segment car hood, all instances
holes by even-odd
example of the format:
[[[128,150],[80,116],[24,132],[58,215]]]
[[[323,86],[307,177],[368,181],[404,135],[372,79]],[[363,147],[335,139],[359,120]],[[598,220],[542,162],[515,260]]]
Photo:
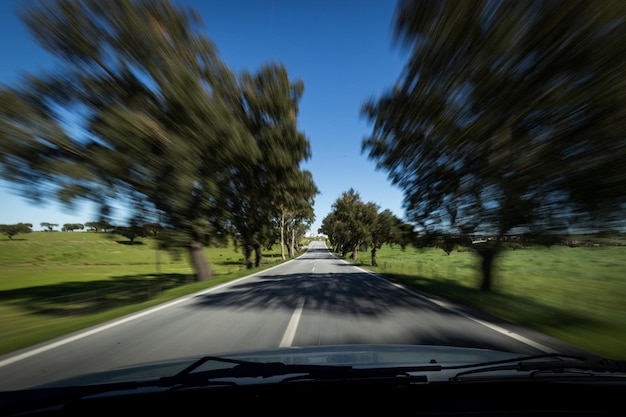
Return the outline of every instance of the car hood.
[[[417,366],[433,364],[450,365],[473,364],[510,359],[523,356],[519,353],[474,348],[424,345],[362,345],[330,345],[265,349],[211,354],[210,357],[265,363],[279,362],[288,365],[312,365],[351,366],[361,368],[376,368],[402,366]],[[114,382],[147,380],[175,375],[203,357],[203,355],[160,361],[141,363],[100,372],[95,372],[68,378],[37,386],[32,388],[42,388],[110,383]],[[212,360],[208,360],[193,372],[231,368],[233,364]]]

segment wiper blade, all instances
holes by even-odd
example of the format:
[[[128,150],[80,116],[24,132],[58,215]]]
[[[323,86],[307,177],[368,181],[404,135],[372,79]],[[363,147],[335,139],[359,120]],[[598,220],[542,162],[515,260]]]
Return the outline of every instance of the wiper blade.
[[[525,372],[531,377],[541,373],[563,374],[582,373],[586,376],[590,376],[600,374],[619,374],[626,375],[626,361],[620,361],[599,357],[586,357],[571,355],[556,354],[536,355],[491,362],[459,366],[457,367],[448,367],[445,369],[452,369],[471,368],[466,371],[460,372],[450,379],[451,382],[461,382],[463,377],[474,374],[507,370]]]
[[[359,368],[348,366],[309,364],[287,364],[280,362],[255,362],[208,356],[199,360],[174,376],[160,378],[157,386],[166,387],[180,387],[199,386],[220,383],[217,379],[232,378],[267,378],[279,376],[290,376],[278,382],[284,383],[299,380],[316,380],[374,378],[403,376],[413,381],[419,379],[419,382],[426,382],[424,378],[418,378],[410,374],[410,372],[440,371],[442,366],[434,365],[403,367]],[[210,361],[233,363],[235,366],[229,368],[208,370],[200,372],[192,372],[205,363]]]

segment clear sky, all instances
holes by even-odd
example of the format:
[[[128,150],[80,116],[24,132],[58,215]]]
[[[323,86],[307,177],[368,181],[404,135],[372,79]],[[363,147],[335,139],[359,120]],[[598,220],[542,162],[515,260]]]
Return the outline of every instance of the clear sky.
[[[311,171],[321,194],[316,197],[315,208],[316,219],[311,231],[316,232],[335,200],[351,187],[360,193],[363,200],[377,203],[383,209],[390,209],[399,217],[404,218],[401,191],[391,185],[384,172],[375,170],[375,163],[361,153],[361,141],[372,129],[360,113],[361,103],[391,87],[401,72],[406,58],[392,43],[392,25],[395,2],[387,0],[218,0],[188,0],[179,2],[197,9],[204,19],[206,33],[216,44],[220,57],[235,71],[258,69],[264,63],[275,61],[285,65],[292,79],[300,78],[305,84],[305,92],[300,104],[299,126],[311,142],[312,158],[302,166]],[[52,68],[55,59],[39,48],[14,13],[14,7],[20,0],[0,0],[0,81],[10,83],[16,80],[20,71],[36,72],[42,68]],[[97,219],[96,211],[89,205],[79,205],[73,211],[54,203],[43,206],[33,206],[28,201],[12,192],[10,184],[0,182],[0,223],[7,224],[21,222],[32,223],[37,231],[41,222],[62,223],[82,223]],[[123,221],[123,213],[117,212],[118,221]]]

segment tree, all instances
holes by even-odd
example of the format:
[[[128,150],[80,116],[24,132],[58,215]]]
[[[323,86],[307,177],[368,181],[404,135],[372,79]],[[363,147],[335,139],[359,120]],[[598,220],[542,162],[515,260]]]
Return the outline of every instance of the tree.
[[[416,239],[416,236],[413,225],[398,218],[395,227],[397,234],[394,239],[389,243],[392,245],[396,244],[400,245],[402,251],[405,251],[408,246],[415,243]]]
[[[384,244],[395,243],[401,244],[403,241],[402,231],[399,227],[401,222],[388,208],[377,214],[374,222],[371,226],[371,266],[378,266],[376,259],[376,253]]]
[[[432,240],[434,246],[441,249],[449,256],[455,248],[465,243],[467,245],[472,244],[471,241],[464,241],[463,237],[451,234],[440,233],[433,236],[429,236]]]
[[[98,232],[99,228],[99,226],[97,222],[86,222],[85,225],[85,227],[89,228],[89,232],[90,231]]]
[[[19,224],[5,225],[0,225],[0,233],[7,235],[11,241],[14,235],[21,234],[32,233],[32,224],[28,223],[17,223]]]
[[[260,156],[257,144],[229,97],[237,88],[236,78],[217,56],[213,43],[199,31],[202,25],[198,13],[166,1],[43,0],[30,2],[20,10],[20,15],[37,41],[60,59],[58,69],[42,76],[28,75],[16,87],[5,87],[0,90],[0,167],[3,178],[22,185],[24,192],[36,201],[52,188],[58,199],[69,204],[77,198],[88,198],[105,206],[110,199],[133,200],[140,198],[154,210],[163,213],[163,222],[180,233],[177,243],[187,246],[198,280],[211,277],[211,270],[203,250],[226,224],[224,190],[219,186],[222,176],[241,166],[253,166]],[[72,114],[72,124],[78,122],[82,129],[63,129],[68,114]]]
[[[105,231],[114,229],[114,226],[107,221],[105,220],[101,220],[99,221],[85,222],[84,226],[89,228],[89,229],[94,231],[97,233],[98,231],[102,231],[107,232]]]
[[[286,243],[289,258],[294,257],[297,243],[303,236],[315,217],[313,209],[314,199],[319,192],[313,180],[312,175],[309,171],[295,171],[293,175],[288,178],[281,189],[280,194],[277,198],[277,204],[279,211],[277,220],[280,238],[281,256],[285,260],[284,248]]]
[[[376,204],[363,202],[358,192],[351,188],[345,192],[333,203],[331,212],[323,220],[319,232],[327,235],[335,251],[341,253],[342,257],[345,257],[348,251],[352,250],[351,259],[355,262],[358,258],[359,249],[363,246],[368,246],[371,242],[371,227],[376,222],[378,207]]]
[[[396,16],[396,39],[409,51],[409,58],[401,77],[392,89],[364,106],[363,113],[373,124],[372,134],[363,141],[363,149],[403,192],[407,217],[425,233],[439,232],[467,237],[475,233],[490,235],[494,239],[473,247],[481,260],[483,290],[491,290],[493,261],[501,249],[504,235],[509,231],[551,234],[572,227],[596,228],[608,224],[623,224],[626,178],[622,166],[626,156],[626,112],[626,85],[622,78],[626,70],[625,31],[626,4],[619,1],[472,1],[399,1]]]
[[[53,229],[59,225],[57,224],[47,222],[43,222],[39,224],[42,228],[46,228],[47,230],[45,231],[51,232],[55,230]]]
[[[129,239],[132,245],[137,237],[146,237],[146,230],[141,226],[134,224],[128,226],[124,226],[116,227],[115,230],[116,233]]]
[[[142,226],[146,235],[152,236],[156,237],[163,229],[163,227],[158,223],[147,223]]]
[[[83,224],[75,223],[67,223],[63,225],[62,230],[62,231],[67,232],[71,232],[77,230],[83,230],[85,226]]]
[[[239,165],[224,175],[224,189],[228,192],[227,210],[230,214],[229,220],[233,227],[235,241],[243,250],[247,268],[261,265],[261,249],[276,242],[276,227],[273,221],[286,206],[285,189],[301,188],[316,193],[311,175],[307,176],[300,168],[300,163],[310,157],[310,143],[303,133],[298,130],[297,119],[299,103],[304,87],[301,81],[291,81],[284,66],[276,64],[262,66],[260,70],[254,74],[245,72],[240,77],[238,87],[230,97],[233,108],[237,109],[248,130],[251,134],[263,157],[255,164]],[[253,265],[252,257],[253,250],[257,256]]]

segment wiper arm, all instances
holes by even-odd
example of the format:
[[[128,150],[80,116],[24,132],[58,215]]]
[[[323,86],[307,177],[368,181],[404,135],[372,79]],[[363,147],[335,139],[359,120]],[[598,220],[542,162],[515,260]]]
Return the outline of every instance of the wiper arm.
[[[126,381],[75,386],[44,388],[35,388],[18,391],[0,393],[0,414],[6,412],[17,412],[35,407],[42,407],[53,406],[72,401],[78,401],[89,396],[118,391],[128,391],[146,388],[169,388],[173,389],[217,385],[223,386],[228,385],[237,386],[237,382],[217,379],[224,378],[257,377],[266,377],[294,374],[321,375],[336,374],[350,371],[351,367],[347,366],[304,365],[288,365],[276,362],[266,363],[245,361],[221,357],[207,356],[195,362],[174,376],[164,377],[140,381]],[[232,363],[234,367],[194,372],[193,371],[209,361]]]
[[[312,365],[302,364],[286,364],[279,362],[270,362],[268,363],[218,359],[221,361],[237,364],[230,368],[209,370],[198,372],[190,372],[197,368],[197,366],[192,366],[171,377],[163,377],[159,379],[158,386],[164,387],[187,386],[200,386],[212,383],[214,380],[222,378],[268,378],[276,376],[295,374],[312,374],[321,375],[345,373],[353,369],[349,366]]]
[[[179,387],[198,386],[222,383],[215,379],[226,378],[266,378],[278,376],[292,375],[280,381],[282,383],[306,379],[311,380],[350,379],[392,377],[402,376],[414,380],[419,379],[419,382],[426,382],[425,378],[412,376],[409,372],[441,371],[442,365],[433,365],[406,367],[356,368],[351,366],[298,364],[285,364],[281,362],[272,362],[266,363],[207,356],[199,360],[174,376],[160,378],[157,386],[166,387]],[[236,365],[230,368],[209,370],[200,372],[192,372],[208,361],[232,363]]]
[[[465,365],[461,368],[471,368],[466,371],[460,372],[450,379],[451,382],[458,382],[462,381],[462,377],[467,375],[506,370],[513,370],[521,372],[528,372],[531,377],[539,373],[546,372],[563,374],[564,373],[585,373],[586,377],[597,373],[614,374],[626,374],[626,361],[620,361],[597,357],[588,358],[579,356],[556,354],[545,354],[480,364]],[[459,369],[462,367],[449,367],[448,369]],[[539,359],[553,359],[544,361]]]

